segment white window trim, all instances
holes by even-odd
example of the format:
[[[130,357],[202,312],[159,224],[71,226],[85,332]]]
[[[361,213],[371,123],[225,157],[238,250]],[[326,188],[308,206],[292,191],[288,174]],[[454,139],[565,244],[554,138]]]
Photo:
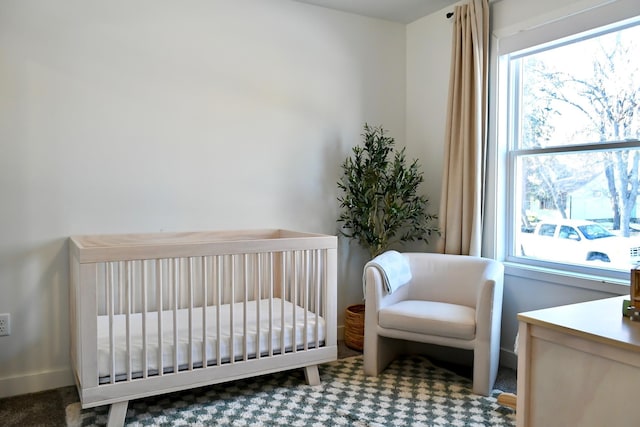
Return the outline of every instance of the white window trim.
[[[532,265],[528,265],[510,262],[504,262],[506,275],[561,285],[571,287],[575,287],[614,294],[629,294],[629,280],[615,279],[608,277],[603,277],[593,274],[582,274],[574,272],[564,272],[558,269],[551,269]]]

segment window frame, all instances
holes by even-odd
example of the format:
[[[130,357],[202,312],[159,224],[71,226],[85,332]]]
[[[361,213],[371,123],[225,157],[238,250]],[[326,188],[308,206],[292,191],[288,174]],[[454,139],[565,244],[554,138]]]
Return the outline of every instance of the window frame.
[[[492,79],[496,101],[492,102],[493,106],[494,120],[490,135],[497,141],[494,160],[496,173],[488,179],[493,189],[492,198],[494,238],[484,238],[488,246],[488,255],[504,260],[507,274],[520,277],[546,281],[562,285],[615,293],[628,292],[629,272],[618,272],[585,266],[572,266],[568,269],[568,264],[557,263],[513,255],[517,231],[520,218],[514,214],[515,198],[515,153],[506,143],[514,138],[508,138],[516,129],[507,125],[506,112],[517,115],[518,111],[508,111],[505,106],[515,110],[517,104],[509,102],[513,84],[508,77],[508,55],[523,55],[576,42],[582,38],[617,30],[636,24],[640,21],[640,6],[623,0],[621,5],[595,7],[562,19],[553,20],[545,25],[538,25],[528,30],[502,37],[494,33],[493,61],[495,73]],[[518,155],[580,152],[584,150],[595,150],[602,151],[614,149],[640,148],[640,140],[626,141],[611,141],[600,144],[585,144],[539,149],[521,149],[517,151]],[[505,190],[501,196],[501,188]]]

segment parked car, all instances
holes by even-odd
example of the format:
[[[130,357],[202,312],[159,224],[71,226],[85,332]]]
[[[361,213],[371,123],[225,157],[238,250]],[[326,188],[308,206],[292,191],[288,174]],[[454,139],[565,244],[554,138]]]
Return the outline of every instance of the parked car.
[[[608,230],[598,223],[585,220],[561,219],[542,221],[538,223],[532,233],[521,232],[521,245],[522,255],[553,261],[583,264],[593,262],[610,263],[620,268],[628,268],[640,262],[640,239],[636,237],[621,237]]]

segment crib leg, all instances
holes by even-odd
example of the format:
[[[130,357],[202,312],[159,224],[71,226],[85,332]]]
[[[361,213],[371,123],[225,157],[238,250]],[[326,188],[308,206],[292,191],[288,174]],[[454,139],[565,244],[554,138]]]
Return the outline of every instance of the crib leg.
[[[310,385],[319,385],[320,383],[320,378],[319,374],[318,365],[311,365],[313,366],[308,366],[304,368],[306,382]]]
[[[107,427],[123,427],[126,416],[128,401],[112,403],[109,410],[109,415],[107,425]]]

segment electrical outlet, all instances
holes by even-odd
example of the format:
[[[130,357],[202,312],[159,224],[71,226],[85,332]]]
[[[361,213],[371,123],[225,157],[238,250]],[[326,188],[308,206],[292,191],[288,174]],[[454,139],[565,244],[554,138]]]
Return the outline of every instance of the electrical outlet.
[[[6,336],[10,335],[11,331],[10,326],[10,314],[6,313],[2,314],[0,314],[0,336]]]

